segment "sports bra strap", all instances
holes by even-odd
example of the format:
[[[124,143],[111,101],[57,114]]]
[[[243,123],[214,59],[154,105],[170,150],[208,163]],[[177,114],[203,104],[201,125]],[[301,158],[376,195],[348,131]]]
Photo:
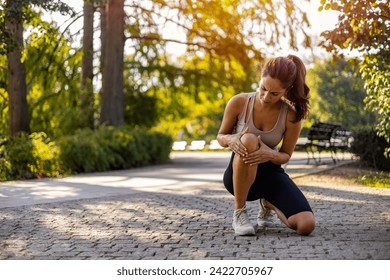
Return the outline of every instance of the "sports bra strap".
[[[250,111],[248,116],[248,120],[245,123],[247,124],[249,121],[252,115],[254,106],[255,96],[256,93],[252,94],[250,94],[248,99],[250,100]]]
[[[240,115],[239,116],[239,123],[240,121],[246,124],[248,122],[245,122],[247,110],[249,103],[249,102],[251,98],[250,94],[248,94],[248,95],[245,102],[244,107]],[[251,107],[251,113],[252,111],[253,107],[252,109]]]

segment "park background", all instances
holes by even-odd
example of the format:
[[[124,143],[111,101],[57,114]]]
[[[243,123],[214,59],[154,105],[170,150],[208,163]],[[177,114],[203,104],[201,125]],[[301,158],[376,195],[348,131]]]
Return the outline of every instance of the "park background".
[[[208,142],[215,139],[227,101],[236,93],[253,91],[258,87],[261,65],[269,57],[292,53],[301,56],[308,68],[307,82],[311,90],[311,113],[303,123],[302,138],[315,121],[339,123],[354,133],[353,153],[376,170],[389,170],[390,112],[389,67],[390,3],[379,0],[355,1],[338,0],[304,1],[246,1],[174,0],[126,1],[120,0],[98,1],[71,1],[18,0],[14,1],[1,1],[0,92],[0,180],[64,176],[77,173],[129,168],[168,162],[173,141],[202,139]],[[373,181],[390,175],[379,171],[374,173]]]

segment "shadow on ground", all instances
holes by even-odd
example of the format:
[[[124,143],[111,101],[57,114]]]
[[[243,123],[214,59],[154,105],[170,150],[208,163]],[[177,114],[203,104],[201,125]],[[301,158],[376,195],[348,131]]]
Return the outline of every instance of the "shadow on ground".
[[[87,199],[0,209],[0,259],[386,259],[390,259],[389,190],[384,190],[339,186],[330,188],[323,185],[301,186],[313,208],[317,219],[317,228],[312,236],[302,237],[278,222],[271,227],[258,229],[256,236],[246,237],[235,237],[231,227],[232,199],[220,183],[208,183],[181,190],[163,190],[151,192],[138,191],[134,193],[101,198]],[[253,224],[258,210],[256,203],[248,203]]]

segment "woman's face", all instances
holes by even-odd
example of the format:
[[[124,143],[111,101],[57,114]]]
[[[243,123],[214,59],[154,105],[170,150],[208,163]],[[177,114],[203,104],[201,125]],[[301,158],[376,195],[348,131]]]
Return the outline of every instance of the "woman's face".
[[[278,79],[274,79],[269,76],[263,76],[260,82],[260,88],[259,97],[261,101],[267,104],[272,104],[278,102],[282,96],[286,93],[286,89],[283,88],[279,80]]]

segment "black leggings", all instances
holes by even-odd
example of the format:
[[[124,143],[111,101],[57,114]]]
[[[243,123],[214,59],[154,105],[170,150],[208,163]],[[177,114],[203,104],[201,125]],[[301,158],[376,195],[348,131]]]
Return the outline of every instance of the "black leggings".
[[[282,167],[271,162],[266,162],[258,165],[256,178],[249,191],[247,201],[252,201],[264,198],[277,208],[288,218],[293,215],[305,211],[312,211],[312,210],[306,198],[289,176],[287,175]],[[228,166],[224,174],[223,181],[226,188],[230,193],[234,195],[233,186],[233,171],[232,164],[234,156],[233,152]]]

